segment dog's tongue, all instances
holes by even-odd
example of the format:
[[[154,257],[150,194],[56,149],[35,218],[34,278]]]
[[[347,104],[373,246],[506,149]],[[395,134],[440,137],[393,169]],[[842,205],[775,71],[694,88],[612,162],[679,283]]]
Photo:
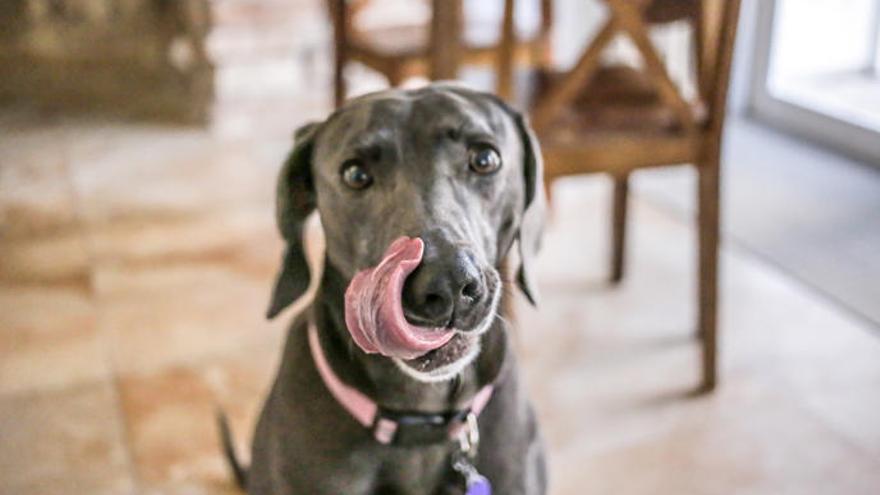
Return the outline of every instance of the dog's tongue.
[[[375,267],[357,273],[347,288],[345,296],[345,318],[347,326],[356,344],[365,352],[406,359],[416,358],[447,343],[454,335],[449,329],[420,327],[409,324],[403,315],[402,302],[402,290],[406,278],[421,262],[424,246],[423,241],[419,238],[400,237],[388,247],[381,262]]]

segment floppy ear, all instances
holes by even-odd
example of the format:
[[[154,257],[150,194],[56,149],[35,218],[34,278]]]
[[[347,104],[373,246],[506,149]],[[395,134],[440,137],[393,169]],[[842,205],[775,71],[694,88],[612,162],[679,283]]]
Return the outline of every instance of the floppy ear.
[[[535,134],[522,115],[512,109],[508,109],[514,120],[522,143],[523,151],[523,166],[525,185],[525,196],[524,209],[517,237],[520,255],[520,266],[517,273],[517,283],[522,291],[533,305],[537,305],[538,299],[538,294],[534,271],[535,258],[541,246],[541,239],[543,232],[546,203],[543,180],[543,162],[540,148]]]
[[[314,136],[319,126],[316,122],[299,127],[295,134],[294,147],[281,169],[277,185],[276,210],[277,225],[286,244],[281,267],[275,283],[266,317],[273,318],[303,294],[309,286],[310,277],[302,240],[303,226],[308,215],[315,209],[316,201],[311,172],[311,159]]]

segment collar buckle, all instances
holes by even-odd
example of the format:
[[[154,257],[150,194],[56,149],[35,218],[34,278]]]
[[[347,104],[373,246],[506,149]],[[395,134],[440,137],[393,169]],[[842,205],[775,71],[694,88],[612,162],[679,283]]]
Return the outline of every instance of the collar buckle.
[[[472,411],[469,411],[466,417],[464,427],[460,429],[458,437],[461,452],[471,459],[473,459],[476,455],[480,440],[479,427],[476,414]]]

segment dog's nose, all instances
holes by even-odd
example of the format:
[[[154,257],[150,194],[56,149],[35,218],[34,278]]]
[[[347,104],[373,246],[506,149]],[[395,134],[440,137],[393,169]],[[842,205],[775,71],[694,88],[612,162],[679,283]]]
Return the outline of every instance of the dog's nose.
[[[466,312],[482,299],[485,289],[481,274],[469,253],[462,251],[455,252],[448,256],[444,256],[427,247],[421,264],[406,280],[403,291],[403,300],[404,312],[410,323],[422,326],[443,327],[450,326],[454,317]]]

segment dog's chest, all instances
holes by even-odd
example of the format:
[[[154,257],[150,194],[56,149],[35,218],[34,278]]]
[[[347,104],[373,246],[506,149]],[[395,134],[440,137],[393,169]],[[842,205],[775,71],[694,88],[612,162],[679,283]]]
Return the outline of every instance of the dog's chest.
[[[389,447],[377,474],[377,493],[393,493],[402,495],[421,494],[447,493],[441,489],[454,483],[451,467],[449,463],[449,444],[409,447]]]

